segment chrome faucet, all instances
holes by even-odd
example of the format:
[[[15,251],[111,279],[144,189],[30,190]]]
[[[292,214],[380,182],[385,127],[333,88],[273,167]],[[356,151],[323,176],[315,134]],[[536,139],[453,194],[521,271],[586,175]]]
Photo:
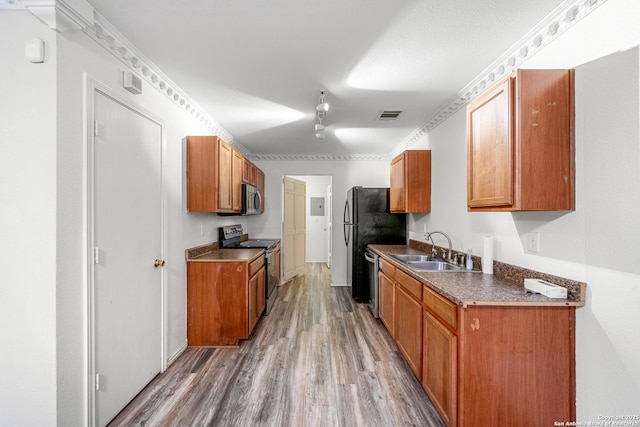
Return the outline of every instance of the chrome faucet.
[[[432,236],[434,234],[440,234],[446,238],[448,242],[448,253],[446,259],[449,260],[451,259],[452,249],[452,245],[450,237],[445,233],[441,231],[434,231],[430,232],[425,233],[425,239],[427,239],[431,240],[432,246],[432,254],[433,256],[437,255],[437,252],[435,248],[435,244],[433,239]]]

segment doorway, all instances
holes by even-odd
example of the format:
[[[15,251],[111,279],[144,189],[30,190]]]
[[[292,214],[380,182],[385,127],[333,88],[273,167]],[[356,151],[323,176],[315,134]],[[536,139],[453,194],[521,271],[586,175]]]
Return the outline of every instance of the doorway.
[[[303,211],[299,213],[305,218],[305,232],[304,241],[298,245],[304,245],[304,258],[301,262],[303,267],[305,263],[323,263],[331,268],[332,238],[332,175],[288,175],[283,178],[283,224],[286,223],[287,210],[292,208],[287,204],[287,200],[293,200],[291,195],[287,195],[287,181],[292,179],[305,184],[305,194],[303,200]],[[287,259],[286,249],[283,249],[283,264],[291,261]],[[302,255],[302,251],[297,251],[298,256]],[[285,229],[282,235],[286,235]]]
[[[159,373],[165,369],[163,343],[163,265],[164,237],[162,167],[163,126],[159,120],[94,82],[89,82],[88,121],[89,125],[87,176],[88,207],[89,297],[88,303],[89,337],[89,412],[91,425],[104,426],[118,413]]]

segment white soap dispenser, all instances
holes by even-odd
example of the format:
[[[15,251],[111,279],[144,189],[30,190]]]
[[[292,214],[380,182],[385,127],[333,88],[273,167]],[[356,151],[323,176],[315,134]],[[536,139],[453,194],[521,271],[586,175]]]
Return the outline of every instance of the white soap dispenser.
[[[470,249],[468,249],[466,256],[466,269],[468,270],[472,270],[473,268],[472,250]]]

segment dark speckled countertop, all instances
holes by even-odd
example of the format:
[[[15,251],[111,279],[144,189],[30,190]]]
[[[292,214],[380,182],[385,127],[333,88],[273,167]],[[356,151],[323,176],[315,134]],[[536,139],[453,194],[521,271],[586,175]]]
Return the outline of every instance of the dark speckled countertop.
[[[252,261],[264,253],[265,249],[250,248],[252,249],[219,249],[218,242],[188,249],[185,251],[186,261],[189,262],[210,262],[214,261],[218,262],[223,261],[227,261],[231,262],[236,261]]]
[[[501,305],[546,306],[584,306],[584,289],[586,284],[562,278],[559,278],[504,264],[494,269],[494,273],[506,271],[505,276],[494,274],[484,274],[480,272],[434,272],[416,271],[389,256],[393,254],[426,254],[426,252],[409,246],[395,245],[369,245],[370,249],[398,268],[419,280],[434,290],[462,307],[466,307],[470,305]],[[568,299],[553,299],[539,294],[525,293],[523,281],[513,280],[521,276],[525,277],[540,278],[568,288]]]

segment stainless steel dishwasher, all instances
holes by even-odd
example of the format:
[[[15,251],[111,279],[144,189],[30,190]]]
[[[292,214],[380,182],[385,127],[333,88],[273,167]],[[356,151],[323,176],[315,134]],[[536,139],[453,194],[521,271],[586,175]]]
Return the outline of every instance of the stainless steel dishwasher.
[[[365,255],[365,259],[368,263],[368,280],[370,300],[369,306],[372,313],[375,318],[379,318],[379,295],[378,272],[378,266],[379,256],[374,252],[366,248]]]

